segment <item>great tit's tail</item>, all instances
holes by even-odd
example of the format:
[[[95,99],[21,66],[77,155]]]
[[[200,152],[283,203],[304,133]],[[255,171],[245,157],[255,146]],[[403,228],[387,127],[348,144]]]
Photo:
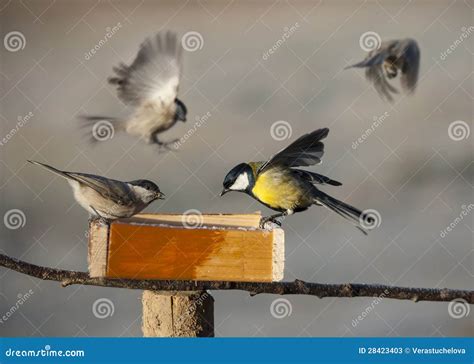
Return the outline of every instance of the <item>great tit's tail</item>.
[[[85,129],[91,143],[95,143],[101,141],[105,141],[112,138],[115,134],[117,132],[124,130],[124,124],[123,120],[114,117],[100,116],[80,115],[79,118],[81,122],[81,127]]]
[[[38,165],[46,169],[55,174],[67,179],[71,179],[71,177],[65,172],[57,169],[49,165],[36,161],[31,160],[27,160],[28,162],[33,164]]]
[[[348,220],[354,225],[363,233],[367,236],[367,232],[362,225],[364,219],[373,220],[373,217],[364,217],[362,211],[354,207],[334,198],[319,190],[314,190],[314,203],[321,205],[335,212],[339,215]],[[373,226],[374,221],[367,221],[367,226]]]

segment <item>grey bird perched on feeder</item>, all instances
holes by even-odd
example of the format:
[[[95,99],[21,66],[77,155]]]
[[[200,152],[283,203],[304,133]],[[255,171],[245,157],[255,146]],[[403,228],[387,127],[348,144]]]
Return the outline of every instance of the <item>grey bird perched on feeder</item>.
[[[370,51],[364,60],[358,63],[349,66],[345,68],[366,68],[365,73],[367,80],[373,84],[376,90],[382,98],[389,101],[393,101],[393,94],[398,93],[397,89],[389,83],[388,79],[394,79],[400,72],[400,81],[402,89],[409,94],[414,92],[417,84],[419,70],[420,56],[420,51],[416,40],[409,39],[393,40],[382,42],[378,48]]]
[[[139,137],[150,143],[155,143],[164,148],[175,141],[163,142],[158,139],[159,134],[169,129],[178,121],[186,121],[187,108],[182,101],[177,98],[178,91],[182,69],[181,62],[182,46],[175,33],[169,32],[161,32],[151,39],[147,38],[141,45],[138,53],[132,64],[128,66],[122,63],[113,69],[116,75],[108,79],[109,83],[116,86],[119,98],[126,104],[134,108],[134,112],[130,117],[123,119],[104,116],[80,116],[87,126],[92,127],[101,121],[106,122],[116,131],[124,131],[129,134]]]
[[[43,163],[28,160],[28,162],[38,165],[67,180],[72,188],[76,201],[93,216],[109,220],[133,216],[146,208],[149,204],[158,199],[164,199],[164,195],[159,188],[154,182],[147,180],[137,180],[126,182],[119,181],[96,175],[73,172],[62,171]]]

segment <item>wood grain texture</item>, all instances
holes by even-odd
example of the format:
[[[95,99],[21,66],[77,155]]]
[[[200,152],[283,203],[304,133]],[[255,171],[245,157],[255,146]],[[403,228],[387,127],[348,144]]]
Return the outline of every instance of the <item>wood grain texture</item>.
[[[175,292],[173,295],[168,292],[144,291],[142,297],[143,310],[142,323],[142,331],[144,337],[214,337],[214,299],[207,291],[187,292]]]
[[[268,230],[255,228],[260,219],[260,214],[238,215],[200,215],[201,223],[191,229],[182,225],[182,215],[148,215],[139,215],[131,219],[114,221],[110,226],[107,241],[103,241],[104,233],[101,234],[101,239],[90,239],[91,244],[107,246],[106,274],[93,275],[110,278],[139,279],[159,279],[209,281],[218,280],[254,282],[268,282],[283,280],[284,256],[284,232],[277,228]],[[94,263],[90,263],[90,273],[101,271],[94,268]],[[103,249],[91,246],[90,251],[103,251]],[[91,229],[92,234],[98,230]],[[100,259],[105,258],[102,253]],[[99,261],[99,266],[104,265]]]
[[[89,237],[88,262],[90,275],[93,277],[102,277],[106,275],[107,262],[108,246],[108,242],[109,226],[98,221],[89,221]]]

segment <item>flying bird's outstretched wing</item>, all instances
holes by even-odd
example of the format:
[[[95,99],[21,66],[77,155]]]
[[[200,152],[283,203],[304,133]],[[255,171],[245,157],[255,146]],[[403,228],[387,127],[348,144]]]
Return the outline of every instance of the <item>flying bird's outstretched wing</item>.
[[[263,163],[257,171],[257,174],[262,172],[267,168],[274,165],[280,165],[288,167],[309,166],[319,164],[324,153],[324,144],[320,141],[327,136],[329,132],[329,128],[322,128],[302,136],[285,148],[270,158],[267,162]]]
[[[407,92],[411,93],[415,90],[418,79],[420,59],[420,51],[416,41],[411,39],[408,39],[401,42],[400,49],[400,54],[404,56],[402,58],[403,62],[401,68],[402,73],[401,78],[401,84],[403,89]]]
[[[147,38],[141,45],[138,53],[133,63],[129,66],[122,63],[117,67],[114,67],[115,77],[108,78],[109,83],[116,85],[119,98],[125,103],[130,105],[137,106],[147,102],[161,102],[167,105],[173,102],[177,95],[180,80],[181,70],[181,59],[182,47],[175,33],[169,32],[160,32],[153,39]]]

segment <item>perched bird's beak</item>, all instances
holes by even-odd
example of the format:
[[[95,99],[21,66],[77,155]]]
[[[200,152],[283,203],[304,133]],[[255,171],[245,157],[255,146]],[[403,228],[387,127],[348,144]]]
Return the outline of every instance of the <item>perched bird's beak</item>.
[[[179,120],[183,121],[181,122],[186,122],[187,120],[188,119],[184,118]]]
[[[165,198],[165,194],[161,192],[159,192],[156,194],[156,198],[159,199],[164,200]]]
[[[220,194],[220,196],[222,196],[226,194],[226,193],[230,191],[229,189],[224,188]]]

